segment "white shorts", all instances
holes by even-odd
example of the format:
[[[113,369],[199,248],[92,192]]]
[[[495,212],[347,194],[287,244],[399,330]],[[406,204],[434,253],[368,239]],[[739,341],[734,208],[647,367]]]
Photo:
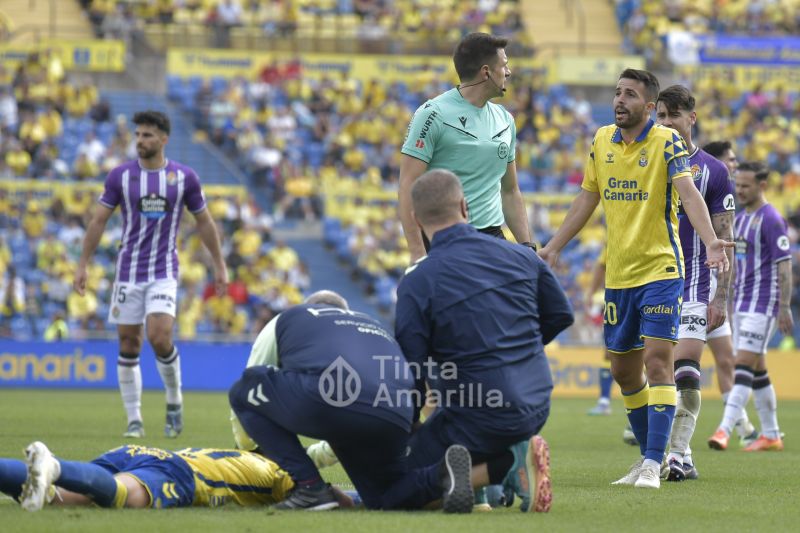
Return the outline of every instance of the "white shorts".
[[[706,342],[707,317],[707,304],[699,302],[684,302],[681,306],[681,313],[678,339],[696,339]]]
[[[113,285],[112,300],[110,304],[108,321],[113,324],[132,325],[143,324],[147,315],[154,313],[163,313],[176,317],[177,297],[177,281],[172,279],[163,279],[147,283],[132,283],[118,282]]]
[[[732,331],[729,317],[726,316],[726,319],[723,324],[719,327],[707,333],[706,340],[710,340],[723,337],[732,335]]]
[[[721,326],[707,333],[706,339],[710,340],[727,336],[731,336],[732,332],[730,322],[730,317],[726,315],[726,320]],[[717,281],[716,271],[712,269],[710,276],[710,301],[713,300],[716,293]]]
[[[746,351],[764,355],[767,351],[767,346],[776,329],[777,323],[776,318],[759,313],[738,312],[734,314],[733,325],[733,343],[735,352]]]

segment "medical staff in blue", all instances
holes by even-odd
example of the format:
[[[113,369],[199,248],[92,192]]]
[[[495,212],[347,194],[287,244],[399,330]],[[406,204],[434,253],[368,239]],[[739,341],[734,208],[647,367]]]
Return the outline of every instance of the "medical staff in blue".
[[[411,437],[410,469],[440,461],[449,445],[459,444],[469,449],[473,464],[486,466],[481,475],[473,475],[473,485],[504,483],[513,486],[523,501],[523,510],[548,511],[550,505],[549,454],[546,442],[538,434],[548,417],[553,382],[543,347],[575,321],[566,295],[548,266],[530,248],[482,234],[467,224],[467,209],[459,179],[447,170],[431,170],[416,180],[411,193],[415,220],[433,244],[428,254],[409,267],[398,288],[395,334],[409,364],[433,370],[415,381],[418,390],[423,390],[426,382],[439,408]]]
[[[230,390],[229,397],[234,415],[234,434],[239,448],[257,449],[280,464],[295,481],[295,487],[285,500],[274,506],[278,510],[306,509],[325,510],[339,506],[334,493],[300,443],[297,435],[326,440],[349,476],[366,507],[373,509],[415,509],[442,497],[445,512],[471,512],[470,456],[464,447],[454,446],[434,464],[411,471],[407,468],[407,448],[413,410],[410,392],[414,382],[396,340],[378,321],[363,313],[352,311],[341,296],[330,291],[321,291],[310,296],[307,302],[282,312],[265,327],[254,343],[247,369]]]

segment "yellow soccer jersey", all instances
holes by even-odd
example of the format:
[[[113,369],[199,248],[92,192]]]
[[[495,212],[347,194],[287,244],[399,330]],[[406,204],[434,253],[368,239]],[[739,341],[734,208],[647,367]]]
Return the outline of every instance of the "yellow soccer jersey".
[[[684,141],[675,130],[657,125],[651,120],[634,142],[627,144],[623,141],[620,129],[614,125],[601,127],[596,133],[587,162],[582,187],[587,191],[599,193],[605,214],[607,227],[607,249],[606,288],[621,289],[641,286],[654,281],[683,277],[683,259],[678,233],[677,205],[678,195],[672,184],[673,180],[691,177],[688,162],[688,152]]]
[[[187,448],[174,453],[189,464],[194,473],[196,487],[193,506],[220,506],[230,502],[244,506],[250,506],[276,503],[282,501],[294,484],[290,476],[275,463],[259,454],[238,450],[198,448]]]

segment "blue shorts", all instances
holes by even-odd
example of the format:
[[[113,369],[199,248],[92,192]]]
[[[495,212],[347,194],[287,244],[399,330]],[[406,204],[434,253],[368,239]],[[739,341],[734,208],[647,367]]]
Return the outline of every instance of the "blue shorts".
[[[190,507],[194,499],[195,490],[194,473],[185,461],[172,453],[165,450],[135,445],[126,445],[110,451],[95,459],[91,462],[114,474],[123,473],[132,475],[141,483],[148,492],[151,498],[151,504],[153,508],[181,507]]]
[[[624,289],[606,289],[604,308],[604,338],[607,349],[613,353],[622,353],[643,348],[645,337],[677,342],[684,282],[682,278],[670,280],[661,280],[637,287]]]

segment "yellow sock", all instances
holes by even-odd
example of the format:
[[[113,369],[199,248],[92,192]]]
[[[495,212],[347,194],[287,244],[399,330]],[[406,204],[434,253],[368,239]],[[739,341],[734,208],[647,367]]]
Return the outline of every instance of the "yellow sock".
[[[115,478],[116,485],[117,489],[112,505],[113,508],[123,508],[127,500],[128,492],[127,486],[122,483],[119,479]]]

